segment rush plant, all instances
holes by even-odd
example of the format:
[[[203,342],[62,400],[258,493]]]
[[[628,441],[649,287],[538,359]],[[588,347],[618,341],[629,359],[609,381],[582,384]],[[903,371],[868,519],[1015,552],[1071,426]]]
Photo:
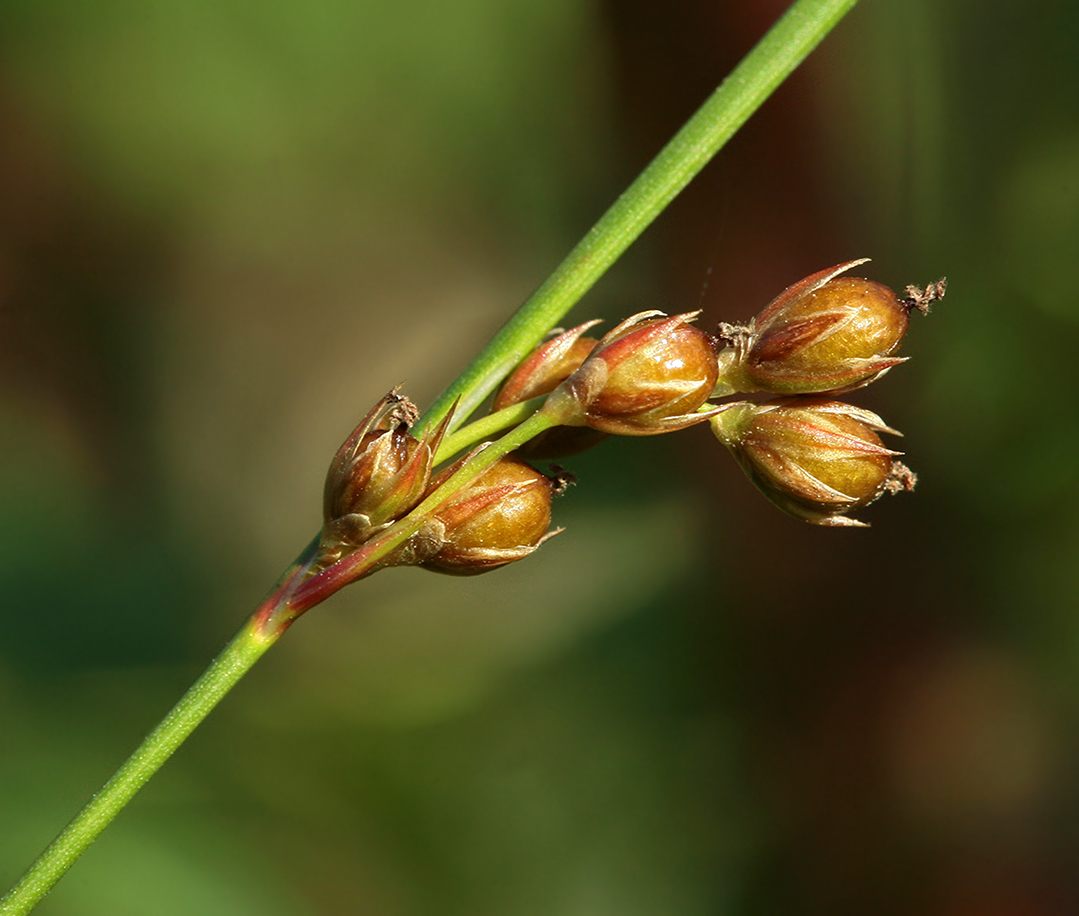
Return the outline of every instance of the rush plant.
[[[598,339],[586,336],[594,321],[565,332],[551,330],[857,1],[797,0],[528,300],[424,414],[396,389],[380,399],[346,441],[330,464],[324,492],[323,527],[201,677],[0,902],[0,916],[26,915],[227,693],[300,616],[344,586],[388,566],[409,565],[456,575],[479,574],[531,555],[551,536],[551,501],[573,480],[560,471],[545,475],[526,462],[529,457],[557,457],[591,447],[610,435],[652,436],[707,422],[767,497],[796,518],[823,525],[860,525],[846,514],[883,494],[911,488],[914,477],[876,435],[891,431],[876,415],[836,400],[835,395],[868,384],[903,360],[895,355],[911,312],[943,294],[943,282],[900,298],[876,282],[839,276],[862,261],[839,265],[794,284],[746,326],[721,325],[714,335],[695,324],[696,312],[671,316],[652,311],[631,316]],[[493,394],[492,412],[477,419],[474,414]],[[755,398],[716,403],[714,399],[744,394]]]

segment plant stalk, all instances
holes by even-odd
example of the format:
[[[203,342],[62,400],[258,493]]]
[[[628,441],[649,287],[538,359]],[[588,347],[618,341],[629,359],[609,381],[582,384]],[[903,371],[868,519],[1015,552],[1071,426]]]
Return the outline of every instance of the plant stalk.
[[[491,414],[463,427],[456,432],[445,437],[435,457],[435,465],[439,464],[461,451],[508,428],[518,424],[536,412],[545,401],[545,397],[541,396],[510,406]]]
[[[20,880],[0,902],[0,916],[22,916],[30,911],[221,700],[276,640],[280,634],[260,633],[249,620],[180,700],[101,789],[40,856]]]

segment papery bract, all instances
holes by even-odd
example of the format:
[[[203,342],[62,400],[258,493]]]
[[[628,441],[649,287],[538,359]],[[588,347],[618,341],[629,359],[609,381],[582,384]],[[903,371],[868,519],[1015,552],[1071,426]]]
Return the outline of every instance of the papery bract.
[[[550,393],[576,370],[597,345],[598,340],[584,335],[585,331],[600,323],[598,319],[557,334],[544,341],[525,358],[503,383],[495,397],[491,409],[495,411],[532,398]]]

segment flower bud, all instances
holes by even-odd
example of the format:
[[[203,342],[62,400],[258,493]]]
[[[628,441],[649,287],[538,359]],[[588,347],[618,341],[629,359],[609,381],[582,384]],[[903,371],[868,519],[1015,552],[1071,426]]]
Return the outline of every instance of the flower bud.
[[[722,325],[719,334],[731,344],[719,354],[720,378],[716,395],[763,390],[779,394],[805,394],[848,391],[868,384],[905,358],[893,356],[907,328],[910,310],[915,307],[925,312],[928,302],[943,295],[943,284],[933,284],[925,293],[901,301],[889,288],[869,280],[837,276],[868,259],[848,262],[812,275],[786,289],[746,327]]]
[[[550,393],[580,366],[599,342],[594,338],[582,336],[586,330],[601,322],[593,320],[544,341],[529,354],[503,384],[493,402],[492,411],[497,411],[532,398]]]
[[[456,575],[478,574],[527,556],[557,531],[548,531],[551,519],[551,497],[565,487],[565,482],[545,476],[525,463],[511,457],[504,457],[434,511],[409,549],[426,569]],[[433,492],[458,469],[463,459],[439,473],[430,483],[429,492]]]
[[[407,431],[419,415],[414,404],[393,391],[380,400],[340,448],[330,465],[324,488],[324,525],[316,568],[324,568],[363,543],[374,533],[407,513],[419,503],[427,489],[434,456],[445,430],[445,422],[422,440],[414,438]]]
[[[696,412],[712,394],[717,381],[716,342],[712,337],[689,323],[699,312],[666,317],[662,312],[648,311],[632,316],[604,336],[578,370],[553,392],[544,408],[567,426],[586,426],[603,432],[625,435],[651,435],[678,430],[707,419],[712,414]]]
[[[715,434],[727,446],[755,485],[778,507],[793,516],[815,524],[833,526],[865,526],[843,514],[869,504],[886,491],[893,493],[914,489],[915,475],[893,457],[901,453],[884,448],[877,431],[895,433],[876,414],[844,403],[820,398],[801,397],[776,399],[760,403],[740,402],[729,404],[711,422]]]
[[[542,342],[506,380],[493,401],[492,412],[497,411],[532,398],[548,394],[579,368],[598,343],[594,338],[582,336],[586,330],[600,322],[593,320]],[[546,430],[518,450],[518,454],[531,458],[558,458],[578,453],[597,444],[606,438],[606,434],[583,427],[560,426]]]

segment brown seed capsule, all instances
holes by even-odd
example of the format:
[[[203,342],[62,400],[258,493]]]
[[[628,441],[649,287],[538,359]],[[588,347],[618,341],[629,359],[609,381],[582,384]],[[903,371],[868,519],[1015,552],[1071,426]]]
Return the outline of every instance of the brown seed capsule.
[[[719,354],[720,377],[716,395],[763,390],[779,394],[806,394],[848,391],[868,384],[905,359],[893,356],[908,326],[911,307],[925,308],[915,299],[900,300],[889,288],[870,280],[837,276],[868,259],[848,262],[812,275],[786,289],[746,327],[722,325],[719,334],[731,344]]]
[[[530,354],[507,379],[492,402],[492,413],[532,398],[548,394],[579,368],[598,343],[594,338],[582,336],[586,330],[599,323],[599,320],[588,322],[545,341]],[[606,438],[606,434],[588,428],[559,426],[545,431],[517,451],[524,457],[548,459],[572,455],[598,444]]]
[[[392,391],[378,403],[343,444],[331,463],[324,487],[324,524],[316,568],[324,568],[360,545],[377,531],[408,512],[418,504],[427,489],[434,456],[445,429],[445,422],[421,441],[406,431],[419,415],[414,404]]]
[[[913,489],[915,478],[908,468],[893,459],[900,453],[884,448],[877,431],[899,434],[888,428],[876,414],[844,403],[820,398],[800,397],[777,399],[760,403],[738,402],[730,404],[710,422],[716,435],[730,450],[753,482],[773,503],[791,515],[814,524],[833,526],[861,526],[865,524],[842,514],[871,503],[886,491],[893,493]]]
[[[523,462],[506,456],[436,509],[418,538],[414,549],[424,558],[419,565],[434,571],[458,575],[478,574],[524,557],[531,553],[557,531],[549,531],[551,516],[551,498],[560,488],[560,482],[542,474]],[[429,492],[433,491],[456,471],[461,461],[440,472],[431,482]]]
[[[697,312],[668,317],[656,310],[633,315],[604,337],[576,372],[553,392],[544,408],[566,426],[586,426],[603,432],[625,435],[651,435],[678,430],[707,419],[712,414],[696,412],[712,394],[717,380],[716,343],[713,337],[690,324]]]

